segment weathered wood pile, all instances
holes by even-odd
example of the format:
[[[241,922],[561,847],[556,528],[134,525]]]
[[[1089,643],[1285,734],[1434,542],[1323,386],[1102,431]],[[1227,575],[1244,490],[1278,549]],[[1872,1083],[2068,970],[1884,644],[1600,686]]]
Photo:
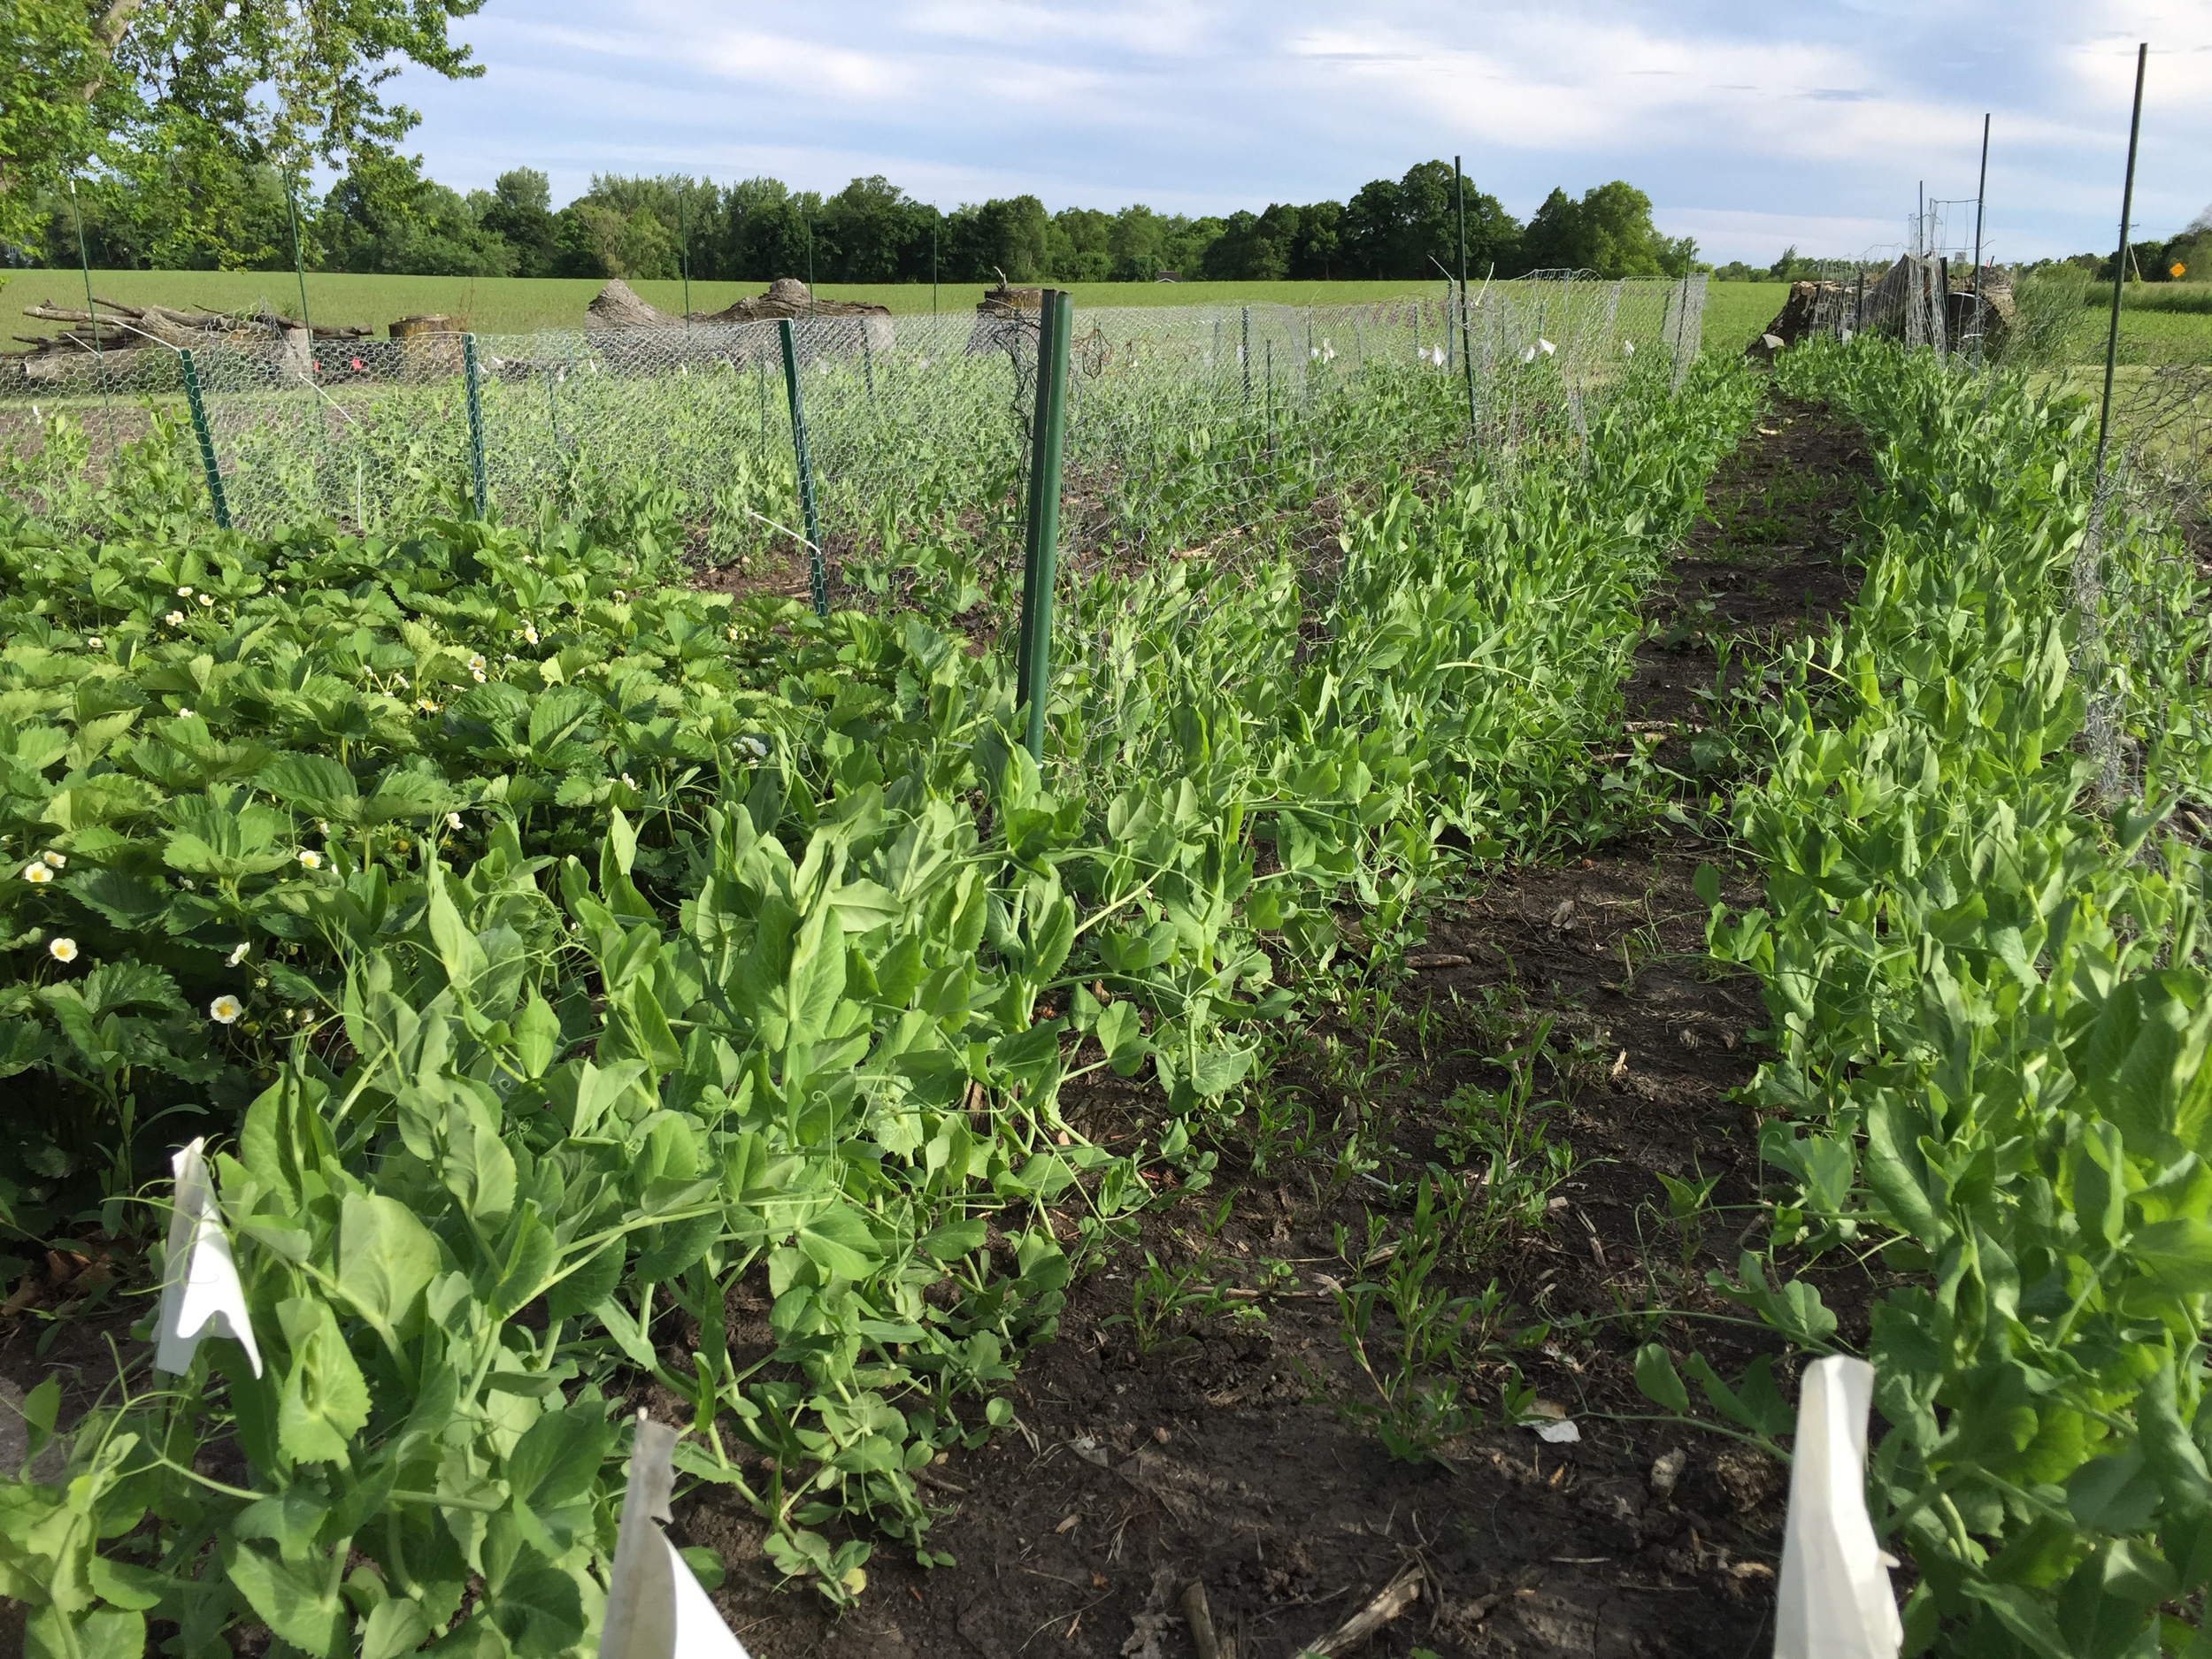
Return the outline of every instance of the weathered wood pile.
[[[739,300],[716,312],[691,312],[687,320],[701,325],[725,325],[777,319],[857,319],[872,349],[888,350],[895,339],[887,306],[817,298],[795,278],[775,279],[763,295]],[[687,319],[660,311],[618,279],[608,282],[587,309],[586,326],[589,330],[681,327]]]
[[[1944,338],[1947,345],[1955,345],[1971,334],[1976,325],[1975,284],[1972,265],[1950,266],[1939,258],[1906,255],[1888,267],[1869,270],[1857,281],[1800,281],[1793,283],[1781,310],[1746,349],[1748,356],[1766,358],[1811,334],[1831,332],[1839,327],[1875,334],[1910,338],[1915,326],[1909,320],[1916,307],[1924,330],[1933,323],[1939,290],[1942,294]],[[2016,314],[2008,271],[1993,264],[1981,272],[1980,326],[1987,348],[1997,349],[2012,328]]]
[[[288,352],[304,358],[309,349],[309,328],[303,322],[265,309],[250,314],[179,310],[160,305],[130,306],[94,296],[89,309],[58,305],[50,301],[22,308],[27,318],[69,325],[52,335],[15,335],[31,349],[5,356],[5,368],[32,380],[58,380],[95,355],[133,352],[152,346],[179,349],[281,342]],[[314,326],[313,339],[359,339],[371,333],[365,326]]]

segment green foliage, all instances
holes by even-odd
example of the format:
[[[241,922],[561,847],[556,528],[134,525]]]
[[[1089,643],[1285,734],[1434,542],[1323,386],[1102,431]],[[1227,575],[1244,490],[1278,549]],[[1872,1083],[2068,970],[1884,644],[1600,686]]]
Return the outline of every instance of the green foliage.
[[[1605,278],[1686,274],[1697,256],[1694,238],[1667,239],[1652,226],[1650,200],[1644,193],[1622,180],[1589,188],[1578,202],[1555,188],[1532,216],[1522,237],[1523,269],[1590,270]]]
[[[134,1363],[69,1436],[67,1482],[0,1481],[0,1593],[25,1601],[42,1651],[136,1650],[155,1618],[198,1655],[247,1622],[306,1652],[403,1654],[424,1643],[546,1656],[591,1644],[602,1613],[625,1436],[609,1402],[646,1376],[686,1402],[685,1478],[726,1486],[764,1520],[772,1560],[842,1604],[884,1541],[934,1559],[916,1469],[1010,1417],[1001,1394],[1025,1347],[1051,1331],[1074,1263],[1148,1200],[1133,1161],[1085,1143],[1059,1118],[1062,1084],[1087,1064],[1156,1080],[1159,1153],[1193,1187],[1209,1173],[1187,1125],[1234,1097],[1286,994],[1276,962],[1310,972],[1346,950],[1337,914],[1356,902],[1374,939],[1402,938],[1458,846],[1533,851],[1617,825],[1619,791],[1591,759],[1641,626],[1635,601],[1752,405],[1741,369],[1700,371],[1678,400],[1657,365],[1626,381],[1576,441],[1536,434],[1511,480],[1468,475],[1425,497],[1386,472],[1322,580],[1288,534],[1234,560],[1133,560],[1071,581],[1064,626],[1094,646],[1063,658],[1041,769],[1016,741],[1009,664],[964,649],[947,607],[972,596],[916,582],[909,609],[833,615],[682,587],[662,513],[634,501],[592,533],[426,518],[402,538],[361,540],[311,522],[265,541],[208,530],[164,434],[88,504],[81,474],[22,472],[20,488],[84,510],[96,535],[10,509],[0,666],[0,927],[12,973],[0,1054],[54,1106],[12,1121],[4,1215],[32,1234],[96,1196],[118,1225],[158,1232],[127,1196],[196,1109],[219,1140],[215,1176],[268,1371],[257,1380],[226,1341],[157,1388]],[[1402,1455],[1428,1455],[1471,1419],[1438,1379],[1482,1308],[1438,1302],[1429,1198],[1374,1298],[1401,1334],[1373,1373]],[[1373,435],[1450,390],[1383,375],[1365,388]],[[724,1313],[740,1283],[770,1302],[766,1348],[733,1342]],[[1204,1293],[1164,1271],[1131,1312],[1170,1320]]]
[[[184,240],[212,246],[224,266],[257,256],[223,237],[232,203],[222,188],[264,166],[296,179],[310,165],[385,157],[420,118],[403,105],[386,104],[378,89],[402,65],[411,64],[453,79],[483,73],[448,35],[449,22],[480,9],[481,0],[436,0],[419,5],[374,0],[303,14],[273,0],[187,0],[183,4],[94,6],[36,0],[12,10],[11,65],[0,106],[0,242],[32,242],[68,180],[88,165],[141,195],[188,186]]]
[[[1864,505],[1865,587],[1845,624],[1788,655],[1780,703],[1767,713],[1771,774],[1740,800],[1739,831],[1766,867],[1766,905],[1737,918],[1713,905],[1711,948],[1761,975],[1777,1054],[1755,1083],[1766,1164],[1785,1176],[1773,1245],[1878,1256],[1902,1280],[1875,1301],[1867,1348],[1886,1423],[1868,1477],[1878,1530],[1909,1548],[1921,1579],[1906,1606],[1909,1648],[1994,1655],[2179,1651],[2193,1641],[2208,1571],[2206,1297],[2212,1290],[2204,1050],[2212,1015],[2201,926],[2208,868],[2197,842],[2162,830],[2177,793],[2200,798],[2212,774],[2201,583],[2156,527],[2116,516],[2098,557],[2116,611],[2103,624],[2127,649],[2097,670],[2082,657],[2072,573],[2088,512],[2085,454],[2094,411],[2035,400],[2016,382],[1955,378],[1932,358],[1864,344],[1794,352],[1780,371],[1793,394],[1833,401],[1879,437],[1884,489]],[[1770,1283],[1762,1257],[1747,1254],[1736,1278],[1714,1284],[1799,1347],[1832,1348],[1836,1323],[1806,1280]],[[2140,797],[2086,799],[2098,762],[2080,753],[2090,694],[2108,697],[2120,741],[2139,757]],[[1701,1375],[1714,1408],[1755,1436],[1780,1422],[1749,1380],[1724,1400]],[[1646,1350],[1638,1379],[1676,1411],[1688,1396],[1664,1355]]]

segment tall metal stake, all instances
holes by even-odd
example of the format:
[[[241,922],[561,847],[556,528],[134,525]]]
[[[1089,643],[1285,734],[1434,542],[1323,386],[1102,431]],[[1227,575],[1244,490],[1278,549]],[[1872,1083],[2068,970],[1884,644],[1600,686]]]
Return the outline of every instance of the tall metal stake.
[[[680,273],[682,282],[682,296],[687,331],[691,327],[692,311],[688,284],[688,257],[689,253],[686,201],[688,181],[678,188],[678,204],[680,227]]]
[[[308,350],[311,373],[314,364],[312,326],[304,280],[303,257],[299,233],[294,180],[287,180],[288,218],[295,257],[296,273],[302,305],[302,322],[308,339]]]
[[[2094,474],[2095,486],[2101,489],[2106,464],[2109,431],[2109,419],[2122,304],[2123,274],[2128,250],[2133,180],[2135,175],[2148,42],[2139,43],[2117,251],[2113,266],[2113,295],[2108,329]]]
[[[1251,385],[1249,341],[1249,306],[1241,308],[1241,324],[1240,361],[1242,372],[1242,388],[1244,403],[1248,406],[1250,400]]]
[[[484,438],[476,338],[472,332],[463,334],[465,390],[470,449],[472,497],[475,516],[481,520],[488,512]]]
[[[939,227],[933,218],[932,227],[932,287],[933,319],[938,315],[939,306],[939,254],[938,248]]]
[[[818,616],[828,616],[826,566],[823,554],[818,510],[804,420],[801,385],[792,321],[787,318],[779,319],[779,331],[791,421],[803,525],[808,543],[810,583],[813,607]]]
[[[179,352],[188,410],[199,447],[214,518],[219,527],[228,530],[233,526],[191,349],[184,349]]]
[[[1991,116],[1985,112],[1978,186],[1974,252],[1973,308],[1976,367],[1981,367],[1985,356],[1982,295],[1983,232]]]
[[[1475,384],[1470,341],[1467,300],[1467,271],[1463,174],[1460,157],[1455,155],[1454,163],[1458,250],[1458,289],[1460,352],[1464,371],[1469,406],[1471,439],[1476,435],[1478,426]]]
[[[111,461],[118,448],[111,396],[105,371],[99,325],[90,284],[88,247],[73,173],[70,180],[73,211],[80,250],[88,322],[96,363],[96,375],[101,387],[110,441],[110,456]]]
[[[1065,291],[1047,288],[1041,297],[1036,403],[1030,471],[1023,597],[1016,672],[1018,704],[1026,708],[1025,746],[1034,760],[1041,761],[1049,685],[1053,594],[1056,572],[1072,299]]]

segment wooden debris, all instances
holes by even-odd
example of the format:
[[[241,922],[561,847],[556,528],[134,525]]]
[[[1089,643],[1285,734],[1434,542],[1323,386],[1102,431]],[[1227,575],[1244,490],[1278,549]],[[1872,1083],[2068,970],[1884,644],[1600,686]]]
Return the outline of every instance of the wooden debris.
[[[265,344],[274,339],[304,361],[310,331],[303,322],[264,309],[250,315],[180,310],[156,304],[133,307],[93,295],[89,310],[43,302],[23,308],[23,314],[35,319],[69,325],[54,335],[14,336],[33,349],[8,359],[9,365],[30,380],[57,380],[90,357],[134,352],[152,345],[178,350],[221,344]],[[371,333],[364,325],[314,326],[315,339],[357,339]]]
[[[1186,1619],[1200,1659],[1235,1659],[1234,1644],[1218,1636],[1212,1619],[1204,1585],[1202,1580],[1194,1580],[1186,1587],[1182,1601]]]
[[[1301,1656],[1312,1655],[1314,1659],[1329,1659],[1350,1652],[1414,1604],[1419,1598],[1424,1571],[1418,1564],[1407,1568],[1366,1604],[1331,1632],[1301,1649]]]

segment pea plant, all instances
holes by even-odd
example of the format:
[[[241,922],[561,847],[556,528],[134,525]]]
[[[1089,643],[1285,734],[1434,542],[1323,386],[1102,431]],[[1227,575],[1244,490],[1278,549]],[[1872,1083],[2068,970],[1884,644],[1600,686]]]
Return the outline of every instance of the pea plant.
[[[1868,1477],[1878,1528],[1918,1571],[1904,1610],[1908,1653],[2121,1654],[2199,1651],[2212,1554],[2212,1419],[2203,1332],[2212,1269],[2205,1048],[2212,1017],[2202,922],[2208,872],[2199,838],[2178,832],[2173,808],[2212,787],[2202,585],[2164,528],[2113,508],[2091,546],[2085,462],[2094,411],[2005,381],[1968,381],[1885,346],[1793,353],[1787,383],[1845,408],[1879,440],[1882,489],[1863,506],[1865,587],[1843,626],[1793,649],[1760,732],[1770,770],[1740,798],[1738,831],[1765,867],[1765,904],[1732,916],[1708,877],[1712,951],[1762,977],[1775,1054],[1755,1083],[1765,1161],[1779,1178],[1769,1248],[1715,1283],[1800,1348],[1824,1353],[1841,1342],[1813,1270],[1851,1257],[1885,1269],[1865,1339],[1885,1424]],[[1717,1409],[1754,1435],[1787,1429],[1770,1387],[1731,1390],[1696,1362]],[[1687,1396],[1666,1352],[1649,1348],[1637,1367],[1648,1392],[1679,1410]],[[2131,751],[2137,769],[2098,787],[2100,746]],[[2106,609],[2083,612],[2076,566],[2096,566]],[[2097,626],[2117,648],[2084,649]]]

